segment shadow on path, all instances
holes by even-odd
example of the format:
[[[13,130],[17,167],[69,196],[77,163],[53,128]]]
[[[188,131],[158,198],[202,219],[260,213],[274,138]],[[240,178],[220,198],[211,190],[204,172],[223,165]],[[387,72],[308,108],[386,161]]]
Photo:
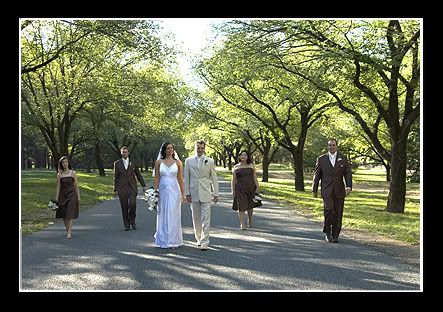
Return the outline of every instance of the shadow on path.
[[[62,220],[58,220],[46,230],[21,238],[21,290],[28,290],[246,290],[307,290],[311,291],[330,290],[420,290],[420,270],[348,238],[343,238],[339,244],[330,244],[325,242],[318,224],[296,215],[273,202],[264,200],[264,206],[254,210],[254,227],[242,232],[239,228],[238,215],[231,208],[232,200],[229,181],[220,180],[220,202],[212,207],[210,246],[209,251],[202,251],[195,246],[189,204],[182,205],[183,234],[185,245],[177,249],[161,249],[152,244],[155,230],[156,214],[147,210],[144,201],[139,197],[137,204],[137,230],[124,231],[118,199],[107,201],[83,211],[73,225],[73,239],[67,241]]]

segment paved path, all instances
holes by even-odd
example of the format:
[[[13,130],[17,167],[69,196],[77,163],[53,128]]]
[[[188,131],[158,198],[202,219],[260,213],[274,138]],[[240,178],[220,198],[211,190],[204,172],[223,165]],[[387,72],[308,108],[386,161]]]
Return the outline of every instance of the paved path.
[[[220,181],[221,201],[212,207],[211,244],[209,251],[201,251],[195,246],[189,204],[184,204],[182,208],[182,220],[184,241],[185,245],[175,250],[158,248],[152,243],[155,230],[156,214],[148,211],[143,200],[138,198],[137,217],[138,229],[124,232],[118,200],[106,201],[81,212],[73,227],[73,239],[67,241],[62,220],[58,220],[45,230],[21,238],[21,273],[20,287],[21,291],[50,290],[70,291],[75,290],[138,290],[142,291],[159,290],[184,291],[203,290],[213,291],[248,290],[330,291],[341,290],[403,290],[420,291],[420,267],[401,262],[387,254],[342,236],[339,244],[325,243],[319,224],[297,215],[273,202],[264,200],[264,206],[254,210],[254,227],[243,232],[239,228],[237,214],[231,208],[230,181]]]

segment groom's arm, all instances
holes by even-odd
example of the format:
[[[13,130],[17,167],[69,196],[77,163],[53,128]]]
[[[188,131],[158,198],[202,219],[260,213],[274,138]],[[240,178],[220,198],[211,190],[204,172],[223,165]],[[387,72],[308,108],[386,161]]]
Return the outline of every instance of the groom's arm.
[[[119,179],[120,177],[117,162],[116,160],[114,163],[114,173],[113,177],[114,181],[114,187],[113,191],[116,192],[118,191]],[[57,197],[56,200],[58,199]]]
[[[218,198],[219,194],[219,187],[217,174],[215,168],[215,163],[213,160],[210,172],[211,180],[213,185],[214,191],[214,197],[217,196]]]
[[[145,191],[146,187],[146,185],[144,179],[139,170],[137,166],[136,168],[134,165],[134,171],[137,178],[142,187],[143,187],[143,191]]]

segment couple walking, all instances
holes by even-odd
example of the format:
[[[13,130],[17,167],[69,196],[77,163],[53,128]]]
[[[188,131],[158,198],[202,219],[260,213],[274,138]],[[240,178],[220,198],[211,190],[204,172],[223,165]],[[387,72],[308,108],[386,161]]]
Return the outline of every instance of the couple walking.
[[[183,244],[183,239],[181,221],[181,204],[185,201],[191,204],[192,217],[194,232],[197,244],[202,250],[207,250],[209,245],[210,220],[211,212],[211,193],[214,192],[214,202],[217,203],[219,190],[218,185],[218,180],[215,169],[215,164],[213,159],[205,156],[205,142],[199,139],[195,144],[196,155],[185,159],[184,176],[183,178],[183,165],[174,148],[173,144],[167,142],[163,143],[158,155],[154,168],[154,188],[159,191],[159,201],[158,206],[156,232],[154,235],[156,245],[162,248],[177,248]]]

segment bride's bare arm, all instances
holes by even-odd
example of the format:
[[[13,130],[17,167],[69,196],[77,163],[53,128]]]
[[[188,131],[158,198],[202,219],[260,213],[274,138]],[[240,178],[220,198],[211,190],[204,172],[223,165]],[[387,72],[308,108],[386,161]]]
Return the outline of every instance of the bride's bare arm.
[[[158,190],[160,178],[160,173],[159,168],[161,161],[162,160],[156,160],[155,167],[154,185],[154,190]]]

